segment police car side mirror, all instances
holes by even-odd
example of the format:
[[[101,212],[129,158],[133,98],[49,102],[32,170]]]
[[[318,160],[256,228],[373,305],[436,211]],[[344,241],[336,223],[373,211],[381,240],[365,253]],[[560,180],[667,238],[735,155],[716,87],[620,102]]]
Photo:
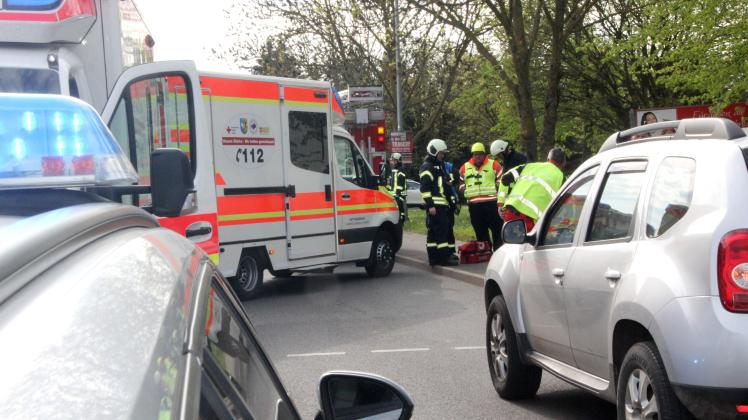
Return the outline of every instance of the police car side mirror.
[[[152,203],[152,213],[157,216],[168,217],[179,216],[188,195],[194,191],[193,175],[188,158],[183,151],[176,149],[164,148],[155,150],[151,155],[150,162],[151,191]]]
[[[505,243],[512,244],[518,244],[534,242],[534,235],[528,236],[526,230],[525,224],[523,220],[513,220],[504,224],[502,231],[502,238]]]
[[[411,417],[414,405],[410,396],[401,386],[386,378],[377,375],[355,372],[339,372],[326,372],[320,379],[319,395],[321,408],[321,412],[317,417],[325,420],[374,418],[382,420],[406,420]]]

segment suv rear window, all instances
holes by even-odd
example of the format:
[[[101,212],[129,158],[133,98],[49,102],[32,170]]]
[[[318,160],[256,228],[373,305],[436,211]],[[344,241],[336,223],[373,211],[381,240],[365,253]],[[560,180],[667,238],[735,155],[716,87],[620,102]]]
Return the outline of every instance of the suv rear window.
[[[646,233],[649,238],[654,238],[663,234],[683,217],[691,204],[695,175],[696,163],[693,159],[681,157],[666,157],[661,164],[654,179],[647,210],[647,218]]]

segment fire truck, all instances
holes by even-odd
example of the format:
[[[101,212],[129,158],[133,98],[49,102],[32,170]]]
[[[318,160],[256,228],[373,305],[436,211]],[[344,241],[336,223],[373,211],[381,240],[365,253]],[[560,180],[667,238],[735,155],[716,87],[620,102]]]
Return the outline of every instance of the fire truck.
[[[159,216],[161,224],[189,238],[208,253],[244,300],[255,295],[262,285],[264,269],[281,278],[299,272],[331,270],[340,263],[353,262],[364,267],[370,276],[387,276],[392,269],[403,238],[397,206],[391,196],[378,190],[377,180],[351,135],[342,128],[343,112],[330,83],[252,75],[200,72],[191,61],[151,62],[153,41],[143,27],[133,23],[140,18],[128,0],[4,0],[0,16],[0,77],[0,90],[75,95],[95,106],[138,172],[139,184],[96,192],[109,198],[138,205]],[[150,176],[170,170],[158,165],[160,149],[181,150],[192,177],[184,182],[185,188],[167,192],[180,204],[178,209],[155,206],[150,197],[156,193]],[[73,154],[77,162],[85,162],[87,155],[78,142],[74,134],[59,138],[59,147],[50,154]]]

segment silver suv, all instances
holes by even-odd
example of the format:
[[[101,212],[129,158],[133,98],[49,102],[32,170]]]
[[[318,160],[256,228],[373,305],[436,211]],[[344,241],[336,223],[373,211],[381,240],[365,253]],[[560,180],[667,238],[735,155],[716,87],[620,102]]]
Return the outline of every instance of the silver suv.
[[[492,257],[485,275],[486,335],[489,370],[496,390],[505,399],[534,397],[544,370],[616,404],[619,418],[735,418],[748,411],[748,256],[748,136],[729,120],[706,118],[661,123],[635,128],[610,136],[597,155],[586,161],[571,175],[533,230],[526,234],[523,221],[507,222],[503,231],[505,243]]]

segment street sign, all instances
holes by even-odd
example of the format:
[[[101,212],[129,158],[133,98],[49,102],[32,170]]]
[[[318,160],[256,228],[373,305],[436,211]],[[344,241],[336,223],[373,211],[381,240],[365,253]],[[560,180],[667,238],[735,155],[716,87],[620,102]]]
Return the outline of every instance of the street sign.
[[[342,98],[344,102],[379,102],[383,101],[383,86],[367,86],[365,87],[349,87],[346,97]]]
[[[390,133],[390,153],[400,153],[402,156],[402,163],[407,164],[412,163],[412,154],[413,148],[412,137],[412,133],[406,132],[400,132],[394,131]]]

